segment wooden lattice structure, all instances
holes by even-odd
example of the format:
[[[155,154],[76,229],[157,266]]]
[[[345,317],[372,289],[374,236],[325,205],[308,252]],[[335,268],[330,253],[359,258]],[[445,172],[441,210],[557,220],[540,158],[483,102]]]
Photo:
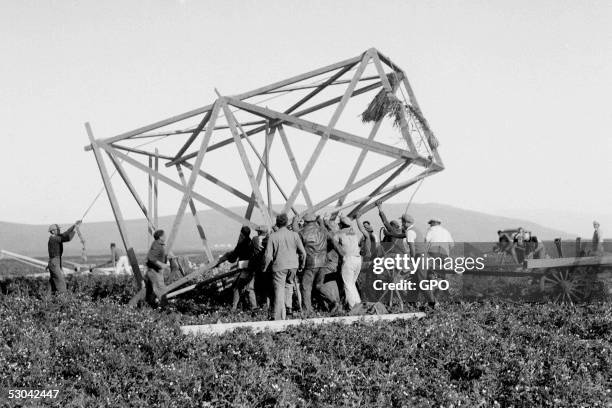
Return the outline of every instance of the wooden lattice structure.
[[[244,225],[254,225],[253,214],[256,209],[261,222],[272,226],[274,213],[272,209],[273,194],[283,203],[283,211],[298,213],[293,207],[301,194],[306,209],[315,212],[327,208],[355,215],[373,208],[376,200],[385,201],[444,168],[431,130],[421,110],[404,71],[373,47],[358,56],[238,95],[224,96],[217,91],[218,98],[209,105],[109,138],[95,139],[90,125],[86,124],[90,144],[85,148],[94,152],[119,230],[138,282],[141,278],[119,204],[103,157],[105,153],[148,221],[151,231],[156,227],[156,201],[158,181],[179,192],[178,210],[167,240],[168,251],[172,249],[187,207],[195,218],[197,227],[208,261],[212,261],[204,227],[197,219],[196,203],[204,205]],[[386,115],[371,123],[363,123],[358,115],[382,89],[383,95],[395,95],[403,101],[394,121]],[[237,186],[233,179],[222,181],[225,169],[215,175],[208,166],[219,153],[226,166],[243,171],[248,181],[246,187]],[[340,147],[325,164],[329,175],[314,190],[308,181],[323,152]],[[248,208],[244,214],[235,212],[216,200],[218,195],[209,192],[212,187],[244,202]],[[147,207],[127,169],[144,172],[149,177],[149,203]],[[306,149],[294,147],[308,137],[317,143],[301,168],[296,157]],[[343,177],[340,186],[318,199],[314,192],[331,188],[332,179]],[[277,170],[280,155],[284,157],[286,169]],[[281,139],[282,147],[272,147],[276,135]],[[187,277],[171,285],[173,289],[188,281]],[[371,157],[371,162],[382,166],[373,167],[366,164]],[[152,142],[144,149],[143,139]],[[261,185],[265,176],[265,189]]]

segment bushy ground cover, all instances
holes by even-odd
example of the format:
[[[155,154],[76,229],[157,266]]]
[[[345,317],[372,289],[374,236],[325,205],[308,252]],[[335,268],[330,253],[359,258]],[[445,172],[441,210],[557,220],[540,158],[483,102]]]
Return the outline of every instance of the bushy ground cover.
[[[539,406],[612,407],[612,307],[609,303],[571,307],[548,304],[536,305],[496,302],[446,304],[423,319],[370,324],[332,325],[293,328],[285,332],[254,334],[244,329],[221,337],[193,337],[180,334],[179,325],[265,319],[265,312],[232,314],[226,306],[193,297],[176,301],[161,309],[129,309],[125,304],[133,293],[131,277],[88,277],[68,278],[69,296],[61,298],[48,297],[44,280],[12,280],[1,288],[0,306],[0,402],[8,402],[6,389],[60,389],[58,400],[39,400],[35,403],[69,407],[88,406],[221,406],[335,407],[340,406],[393,407],[530,407]]]

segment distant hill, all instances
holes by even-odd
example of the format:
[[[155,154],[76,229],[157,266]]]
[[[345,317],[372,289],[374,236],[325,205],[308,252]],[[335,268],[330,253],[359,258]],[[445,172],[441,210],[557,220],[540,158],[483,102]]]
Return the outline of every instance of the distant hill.
[[[496,241],[496,230],[522,226],[542,239],[549,240],[557,237],[566,238],[576,238],[572,234],[548,228],[529,221],[456,208],[451,206],[430,203],[424,204],[413,203],[408,212],[415,218],[417,231],[426,231],[428,219],[435,216],[442,220],[445,227],[449,229],[456,241]],[[45,256],[48,233],[48,225],[38,225],[18,224],[0,221],[0,248],[31,256]],[[203,210],[198,214],[211,244],[229,246],[235,243],[240,225],[236,222],[223,216],[212,210]],[[85,239],[89,255],[108,253],[109,242],[121,244],[121,240],[116,225],[113,221],[88,223],[86,219],[81,229]],[[187,211],[184,217],[175,248],[186,251],[199,250],[201,245],[191,214]],[[126,221],[130,243],[138,253],[147,250],[146,224],[144,219]],[[404,211],[406,204],[398,203],[388,203],[383,207],[389,219],[398,218]],[[65,254],[70,255],[79,255],[81,246],[76,237],[73,241],[65,245]],[[373,210],[362,216],[362,220],[370,220],[377,232],[381,224],[377,211]],[[165,215],[159,219],[160,227],[168,231],[171,227],[174,217]],[[254,222],[261,222],[258,212],[254,212]],[[232,208],[239,213],[244,213],[245,208]],[[298,212],[305,207],[297,206]]]

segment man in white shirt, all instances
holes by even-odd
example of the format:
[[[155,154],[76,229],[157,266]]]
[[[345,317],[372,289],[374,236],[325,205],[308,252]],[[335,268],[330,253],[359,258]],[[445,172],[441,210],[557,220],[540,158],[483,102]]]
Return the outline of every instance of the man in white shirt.
[[[432,218],[428,223],[430,227],[427,232],[425,237],[425,241],[427,248],[427,253],[429,257],[438,257],[445,258],[449,256],[451,248],[454,246],[454,241],[449,231],[441,226],[441,221],[436,218]]]
[[[123,271],[130,273],[131,269],[128,258],[121,249],[117,247],[115,243],[111,243],[110,246],[111,254],[112,258],[111,261],[115,269],[115,273],[118,274]]]

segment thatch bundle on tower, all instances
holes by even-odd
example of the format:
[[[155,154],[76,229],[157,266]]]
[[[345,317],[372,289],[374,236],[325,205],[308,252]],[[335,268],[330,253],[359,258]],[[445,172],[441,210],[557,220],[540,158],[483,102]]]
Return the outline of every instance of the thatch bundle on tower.
[[[406,109],[411,116],[425,131],[427,135],[429,144],[432,149],[437,149],[440,143],[429,128],[427,122],[418,108],[403,102],[391,91],[382,88],[376,95],[361,115],[363,123],[377,122],[381,120],[386,116],[393,120],[393,126],[398,128],[401,127],[403,113]],[[397,89],[399,79],[395,73],[390,73],[386,75],[392,89]]]

